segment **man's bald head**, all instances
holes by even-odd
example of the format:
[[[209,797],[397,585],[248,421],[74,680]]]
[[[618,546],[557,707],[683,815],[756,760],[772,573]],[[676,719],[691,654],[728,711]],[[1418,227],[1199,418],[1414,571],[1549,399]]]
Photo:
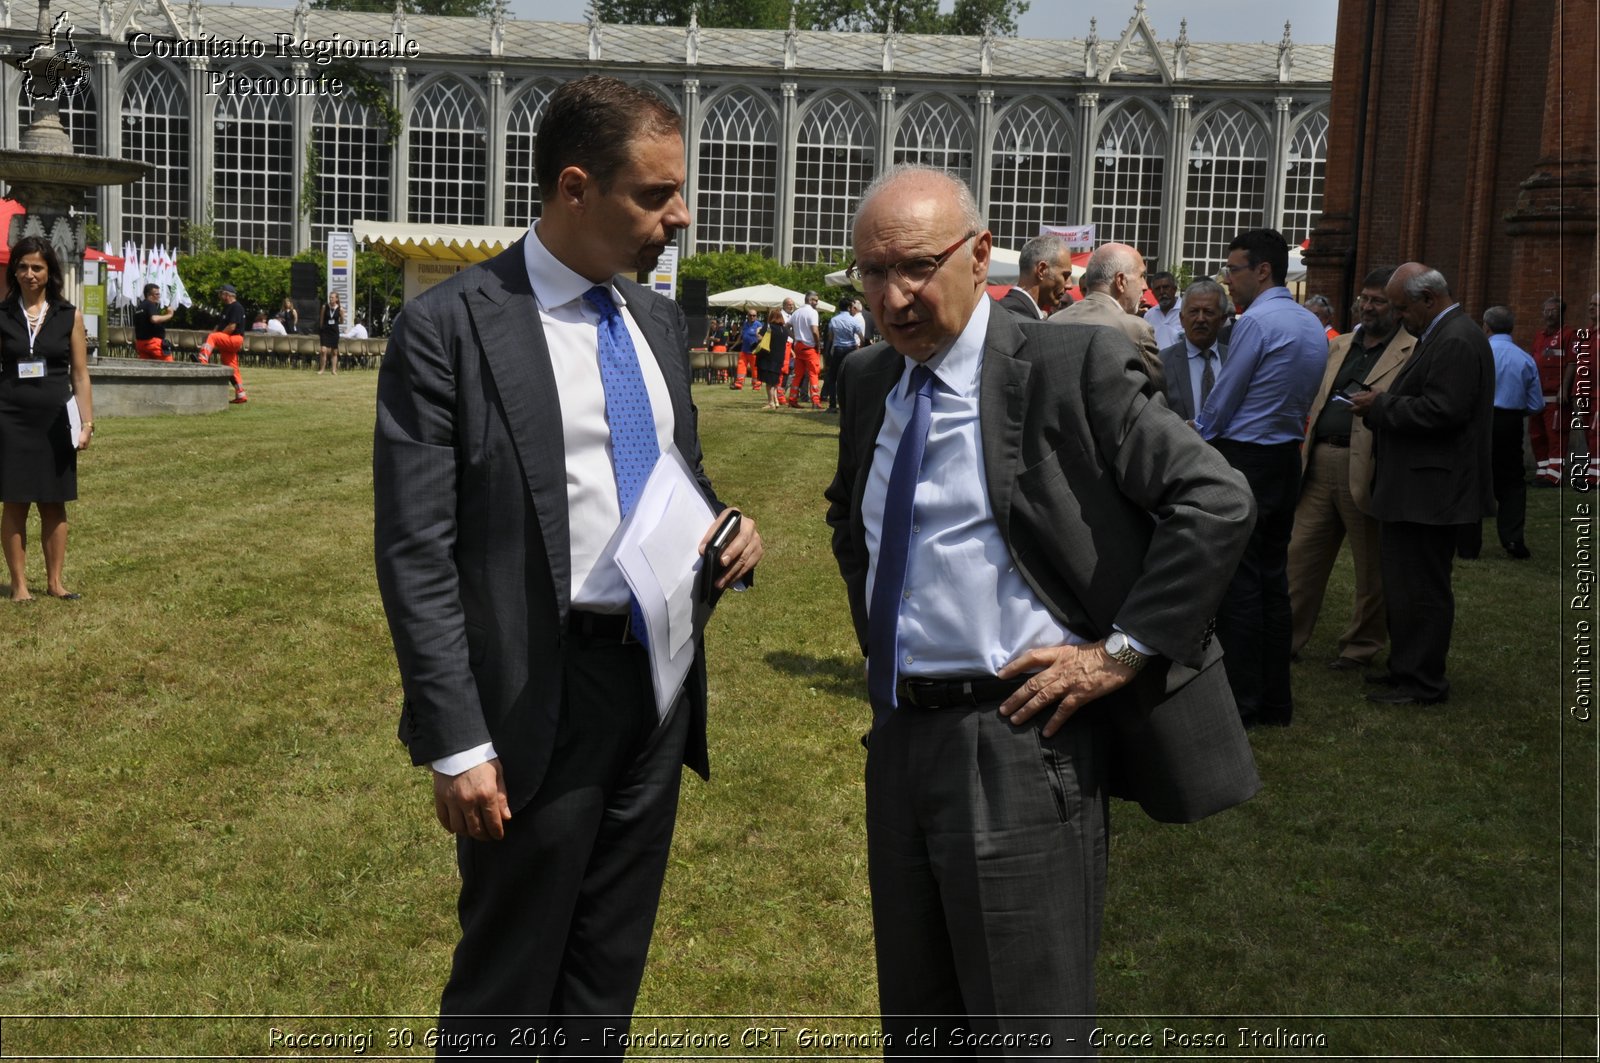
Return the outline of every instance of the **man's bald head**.
[[[887,171],[867,188],[852,228],[856,265],[874,320],[897,351],[921,362],[948,348],[962,331],[984,294],[992,241],[966,185],[950,173],[919,166],[900,166]]]
[[[1420,262],[1407,262],[1396,269],[1390,279],[1386,289],[1386,294],[1393,308],[1407,328],[1414,336],[1421,337],[1435,318],[1452,304],[1447,281],[1440,272]]]
[[[1126,313],[1135,313],[1145,290],[1146,267],[1141,254],[1129,245],[1117,243],[1107,243],[1094,251],[1090,256],[1080,283],[1085,292],[1104,292],[1116,300]]]

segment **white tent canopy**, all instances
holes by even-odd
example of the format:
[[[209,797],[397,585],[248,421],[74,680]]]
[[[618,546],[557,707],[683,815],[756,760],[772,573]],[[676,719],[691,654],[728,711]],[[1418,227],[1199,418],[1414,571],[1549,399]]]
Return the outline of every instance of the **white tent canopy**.
[[[781,306],[786,299],[793,299],[797,306],[803,302],[803,293],[794,291],[770,283],[735,289],[709,296],[707,302],[712,307],[731,309],[766,309]],[[836,307],[819,299],[818,309],[825,312],[834,312]]]

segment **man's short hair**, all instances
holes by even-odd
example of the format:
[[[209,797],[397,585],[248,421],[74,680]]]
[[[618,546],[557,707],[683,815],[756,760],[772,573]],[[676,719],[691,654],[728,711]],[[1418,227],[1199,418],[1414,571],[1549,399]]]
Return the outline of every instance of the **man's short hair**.
[[[1191,283],[1184,293],[1184,299],[1186,304],[1195,297],[1216,296],[1219,301],[1219,306],[1225,310],[1230,304],[1225,290],[1220,283],[1210,278],[1201,278]]]
[[[1496,334],[1509,334],[1514,331],[1515,323],[1514,314],[1510,308],[1502,305],[1488,307],[1483,313],[1483,323],[1490,332]]]
[[[1019,277],[1030,278],[1038,262],[1053,262],[1070,250],[1067,240],[1058,233],[1046,233],[1028,240],[1023,246],[1019,254]]]
[[[1371,270],[1365,277],[1363,281],[1363,289],[1386,289],[1397,267],[1389,266],[1383,266]]]
[[[534,153],[535,175],[543,198],[555,196],[560,172],[574,165],[589,173],[606,193],[627,160],[631,143],[640,136],[681,136],[682,120],[678,112],[659,97],[609,76],[591,75],[563,84],[550,99],[538,130]]]
[[[1158,281],[1165,280],[1169,280],[1173,281],[1176,287],[1176,278],[1171,272],[1165,271],[1159,271],[1147,277],[1148,286],[1152,287]]]
[[[957,199],[957,208],[968,228],[981,232],[987,228],[977,207],[971,189],[961,177],[949,170],[913,163],[902,163],[889,168],[872,181],[862,193],[852,223],[852,229],[871,199],[887,185],[911,174],[923,174],[943,179],[950,185]]]
[[[1134,274],[1139,271],[1134,252],[1121,245],[1106,244],[1095,250],[1090,256],[1081,279],[1081,288],[1086,291],[1108,288],[1117,273]]]
[[[160,285],[153,283],[146,283],[142,290],[142,295],[147,299],[152,297],[152,294],[159,294],[160,290]]]
[[[1413,300],[1420,299],[1427,293],[1448,298],[1450,294],[1448,283],[1440,271],[1430,268],[1426,268],[1410,276],[1403,285],[1403,290],[1407,298]]]
[[[1235,250],[1246,251],[1248,265],[1254,267],[1265,261],[1270,265],[1273,286],[1286,285],[1289,249],[1286,239],[1276,230],[1262,228],[1242,232],[1231,241],[1227,249],[1230,253]]]

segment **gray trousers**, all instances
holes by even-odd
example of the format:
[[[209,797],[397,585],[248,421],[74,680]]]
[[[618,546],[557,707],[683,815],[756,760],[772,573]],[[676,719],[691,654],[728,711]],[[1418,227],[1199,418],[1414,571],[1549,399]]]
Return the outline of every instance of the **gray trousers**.
[[[871,735],[866,780],[868,852],[883,1029],[892,1041],[884,1056],[1068,1056],[1093,1054],[1086,1040],[1094,1021],[1094,962],[1104,905],[1107,848],[1106,733],[1095,712],[1081,712],[1050,740],[1040,734],[1045,713],[1019,728],[999,717],[994,704],[928,711],[904,706],[885,717]]]

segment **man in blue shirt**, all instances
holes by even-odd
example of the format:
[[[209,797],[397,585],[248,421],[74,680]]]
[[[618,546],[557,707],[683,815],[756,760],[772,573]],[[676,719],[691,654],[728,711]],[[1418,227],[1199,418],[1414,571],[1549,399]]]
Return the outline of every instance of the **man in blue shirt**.
[[[827,405],[827,412],[834,413],[838,411],[837,381],[840,368],[848,354],[865,345],[865,322],[859,311],[859,302],[853,298],[846,298],[839,307],[839,311],[829,322],[829,342],[826,357],[826,368],[821,398]]]
[[[1495,382],[1491,444],[1491,473],[1497,509],[1497,529],[1502,546],[1513,559],[1524,560],[1532,556],[1524,540],[1526,497],[1523,457],[1527,418],[1543,410],[1544,403],[1537,365],[1531,354],[1513,343],[1514,315],[1507,306],[1493,306],[1484,311],[1483,326],[1493,355]]]
[[[1217,615],[1217,636],[1223,646],[1230,683],[1245,725],[1289,725],[1293,713],[1289,666],[1292,625],[1287,576],[1287,557],[1301,474],[1300,449],[1308,413],[1326,366],[1329,345],[1321,322],[1292,299],[1286,287],[1288,242],[1275,230],[1261,229],[1243,232],[1231,242],[1224,273],[1235,304],[1244,308],[1228,340],[1229,357],[1196,421],[1196,429],[1249,481],[1259,512],[1251,538]]]

